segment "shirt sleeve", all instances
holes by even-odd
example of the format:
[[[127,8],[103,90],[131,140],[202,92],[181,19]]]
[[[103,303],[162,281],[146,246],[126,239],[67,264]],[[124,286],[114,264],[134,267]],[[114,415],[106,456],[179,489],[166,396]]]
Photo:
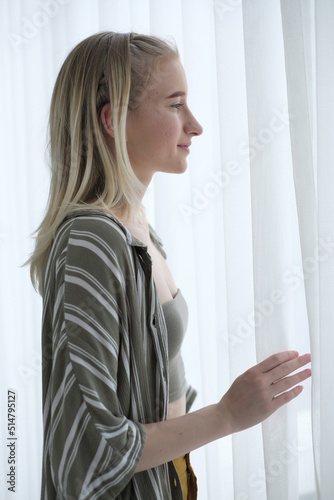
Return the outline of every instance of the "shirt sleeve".
[[[127,313],[129,306],[127,292],[127,282],[131,281],[132,271],[124,239],[115,232],[113,239],[105,238],[105,224],[102,232],[96,223],[93,230],[80,222],[71,228],[66,249],[57,260],[56,297],[53,312],[53,353],[51,383],[50,427],[48,448],[50,456],[51,471],[58,498],[79,500],[116,498],[128,484],[134,474],[145,443],[145,430],[144,425],[129,418],[123,412],[118,393],[118,363],[128,364],[126,345],[121,351],[120,346],[126,337],[128,324]]]

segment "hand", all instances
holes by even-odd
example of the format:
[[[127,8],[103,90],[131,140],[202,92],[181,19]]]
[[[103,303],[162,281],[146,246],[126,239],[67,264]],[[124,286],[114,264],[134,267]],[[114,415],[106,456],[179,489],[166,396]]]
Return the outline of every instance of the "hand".
[[[311,361],[309,353],[301,356],[295,351],[288,351],[273,355],[257,365],[253,367],[237,378],[218,404],[219,409],[224,420],[230,419],[231,433],[237,432],[262,422],[279,408],[299,395],[304,387],[298,386],[291,388],[311,376],[311,370],[307,369],[290,376],[288,375]]]

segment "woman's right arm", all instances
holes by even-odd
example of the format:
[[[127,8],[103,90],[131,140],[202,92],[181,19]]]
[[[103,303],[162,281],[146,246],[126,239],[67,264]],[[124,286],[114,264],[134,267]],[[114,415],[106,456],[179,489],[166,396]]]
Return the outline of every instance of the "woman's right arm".
[[[294,371],[310,362],[310,354],[300,356],[294,351],[288,351],[273,355],[247,371],[237,378],[218,404],[211,405],[181,417],[161,422],[145,425],[146,435],[146,441],[136,472],[142,471],[167,462],[196,449],[215,440],[258,424],[267,418],[279,408],[299,395],[302,390],[301,386],[294,386],[311,376],[310,368],[291,375]]]

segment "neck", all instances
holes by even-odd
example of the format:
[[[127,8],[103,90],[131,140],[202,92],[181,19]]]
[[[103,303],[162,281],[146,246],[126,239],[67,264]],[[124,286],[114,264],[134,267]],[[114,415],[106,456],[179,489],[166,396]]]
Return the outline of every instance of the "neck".
[[[113,215],[125,226],[129,228],[140,227],[142,228],[147,226],[146,216],[145,211],[142,205],[142,197],[136,205],[132,210],[129,217],[126,217],[123,211],[113,211]]]
[[[144,188],[142,192],[140,197],[136,201],[133,207],[129,218],[127,219],[120,214],[119,218],[116,213],[116,215],[119,219],[125,226],[147,228],[148,226],[145,211],[142,204],[143,199],[147,189],[152,179],[152,175],[148,178],[142,178],[136,173],[137,176]]]

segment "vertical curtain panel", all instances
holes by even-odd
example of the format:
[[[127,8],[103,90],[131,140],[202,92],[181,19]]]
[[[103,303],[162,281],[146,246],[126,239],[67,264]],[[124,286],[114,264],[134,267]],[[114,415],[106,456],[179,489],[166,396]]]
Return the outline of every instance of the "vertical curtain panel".
[[[2,155],[0,170],[1,187],[0,247],[1,279],[0,322],[1,341],[0,358],[0,475],[0,497],[4,499],[39,499],[40,490],[42,431],[41,360],[46,353],[41,352],[41,298],[32,290],[28,269],[21,267],[34,247],[31,235],[41,221],[47,200],[49,183],[48,158],[46,152],[48,111],[55,78],[66,55],[80,40],[99,31],[135,31],[167,37],[177,43],[188,79],[190,108],[205,130],[202,136],[193,139],[186,174],[180,175],[157,174],[144,199],[149,220],[164,242],[170,268],[187,301],[190,314],[187,335],[182,348],[188,381],[199,391],[194,409],[217,402],[239,374],[275,352],[288,349],[312,353],[312,376],[299,397],[259,425],[192,452],[192,462],[199,480],[199,500],[332,500],[334,488],[334,409],[333,396],[334,306],[334,3],[330,0],[126,0],[3,0],[0,5],[1,122],[0,140]],[[15,420],[7,409],[15,396]],[[15,472],[11,467],[10,459],[15,458]]]

